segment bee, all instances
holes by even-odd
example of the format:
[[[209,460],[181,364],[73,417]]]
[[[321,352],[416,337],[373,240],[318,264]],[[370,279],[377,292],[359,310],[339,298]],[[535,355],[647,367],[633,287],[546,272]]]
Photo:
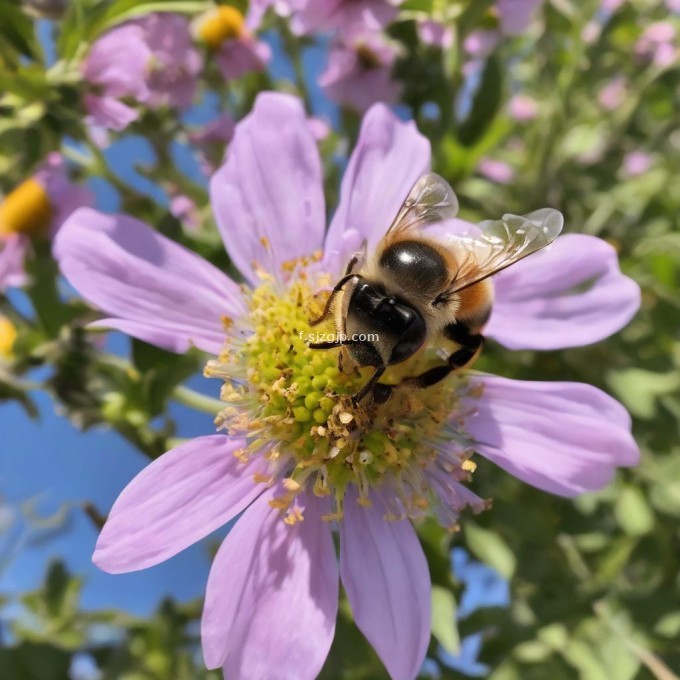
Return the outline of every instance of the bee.
[[[352,257],[344,275],[333,288],[321,315],[310,322],[313,327],[333,315],[338,339],[332,342],[310,343],[312,350],[345,347],[356,365],[374,367],[375,371],[353,398],[356,405],[371,392],[376,403],[385,403],[395,389],[424,389],[439,383],[451,373],[469,365],[479,354],[483,345],[482,330],[492,314],[493,288],[490,277],[552,243],[562,229],[564,217],[556,210],[542,209],[523,216],[505,214],[501,220],[481,222],[474,234],[456,235],[446,232],[446,222],[457,215],[458,202],[454,192],[444,179],[435,174],[427,174],[417,181],[403,203],[395,219],[374,252],[368,255],[366,249]],[[388,367],[405,361],[427,344],[455,345],[444,363],[390,385],[378,382]],[[425,232],[428,227],[439,233],[439,238]]]

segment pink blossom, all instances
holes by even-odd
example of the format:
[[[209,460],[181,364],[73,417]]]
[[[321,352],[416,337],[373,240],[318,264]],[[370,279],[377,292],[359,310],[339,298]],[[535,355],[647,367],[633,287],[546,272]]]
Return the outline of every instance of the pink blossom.
[[[198,230],[201,226],[200,217],[196,203],[189,197],[183,194],[177,194],[171,198],[169,205],[169,212],[187,228],[192,231]]]
[[[438,46],[444,49],[449,49],[453,46],[454,36],[452,27],[437,21],[431,20],[418,21],[416,25],[420,39],[424,43],[428,45]]]
[[[678,60],[678,49],[673,43],[676,38],[676,28],[669,22],[665,21],[654,23],[646,27],[635,46],[635,52],[640,58],[651,60],[658,68],[666,68],[670,66]]]
[[[535,119],[538,114],[538,105],[535,99],[527,95],[518,94],[512,97],[509,103],[508,108],[510,116],[517,121],[522,122],[526,122]]]
[[[502,33],[507,36],[518,36],[525,32],[543,3],[543,0],[497,0],[496,5],[499,17],[500,28]]]
[[[499,31],[495,30],[487,30],[479,29],[470,33],[465,40],[463,45],[466,53],[475,59],[483,59],[487,57],[494,51],[501,39],[501,35]]]
[[[203,653],[208,667],[222,667],[226,678],[283,677],[310,680],[320,672],[333,638],[341,579],[358,625],[395,680],[412,680],[420,670],[430,639],[430,580],[427,563],[401,496],[389,481],[347,485],[342,512],[331,515],[329,497],[312,491],[312,478],[293,480],[291,454],[278,439],[265,438],[258,446],[237,433],[239,423],[252,425],[252,403],[239,398],[243,366],[210,362],[209,371],[224,372],[229,432],[196,438],[169,451],[142,471],[118,497],[99,538],[93,560],[105,571],[120,573],[154,566],[243,513],[218,552],[209,577],[202,623]],[[284,296],[310,280],[336,280],[364,239],[372,248],[383,236],[413,184],[430,168],[430,145],[411,122],[400,122],[384,105],[376,104],[366,114],[340,189],[340,203],[326,232],[322,162],[301,101],[281,93],[260,93],[251,114],[238,124],[226,161],[211,181],[211,198],[217,224],[233,262],[253,289]],[[630,434],[630,418],[621,405],[597,388],[580,383],[519,381],[489,376],[469,376],[437,438],[430,461],[412,472],[427,486],[440,521],[455,521],[464,505],[482,510],[486,503],[464,486],[462,446],[471,448],[520,479],[549,492],[569,497],[608,485],[617,467],[637,464],[639,452]],[[55,244],[60,266],[74,288],[110,316],[99,322],[180,354],[193,345],[216,356],[230,356],[251,341],[271,337],[278,357],[278,329],[252,326],[252,296],[208,262],[132,218],[81,210],[62,229]],[[487,333],[506,347],[547,349],[584,344],[606,337],[626,324],[639,306],[639,287],[620,273],[614,248],[594,236],[570,235],[558,238],[552,247],[504,271]],[[546,208],[523,219],[561,228],[561,215]],[[438,226],[441,238],[453,237],[474,225],[455,220]],[[342,469],[371,464],[370,450]],[[339,535],[339,563],[332,538],[335,526]]]
[[[398,53],[398,49],[378,35],[371,35],[360,38],[351,44],[336,41],[330,48],[327,67],[319,78],[319,83],[330,100],[363,112],[374,102],[396,103],[400,90],[400,84],[393,80],[391,75],[392,67]]]
[[[492,181],[501,184],[508,184],[514,179],[515,173],[514,169],[508,164],[504,162],[487,158],[482,158],[478,164],[478,170],[483,176]]]
[[[598,103],[605,111],[613,111],[620,107],[626,97],[628,89],[626,79],[622,77],[616,77],[604,86],[600,91],[598,95]]]
[[[196,87],[196,78],[202,66],[201,57],[193,47],[187,21],[183,16],[166,13],[152,14],[112,29],[93,43],[82,66],[83,77],[93,87],[85,96],[86,108],[93,124],[120,132],[139,116],[138,109],[120,100],[127,99],[152,107],[167,106],[180,109],[186,108],[191,103]]]
[[[626,175],[633,177],[646,173],[652,165],[652,158],[648,153],[637,150],[626,154],[623,160],[623,168]]]
[[[24,235],[14,235],[4,238],[0,238],[0,292],[11,287],[20,287],[25,285],[27,278],[24,266],[24,261],[30,246],[29,241]]]

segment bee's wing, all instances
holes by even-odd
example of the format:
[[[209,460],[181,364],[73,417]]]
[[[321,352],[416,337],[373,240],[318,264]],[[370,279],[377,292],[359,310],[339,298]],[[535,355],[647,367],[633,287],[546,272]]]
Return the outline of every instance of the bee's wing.
[[[437,174],[432,173],[423,176],[416,182],[403,203],[395,219],[386,233],[385,239],[390,241],[398,237],[404,238],[405,232],[418,230],[433,224],[454,218],[458,211],[458,201],[453,190],[445,180]]]
[[[563,216],[558,210],[546,208],[521,216],[506,214],[500,220],[483,222],[478,225],[479,233],[473,236],[452,236],[447,239],[446,245],[452,248],[458,263],[458,272],[448,293],[452,294],[491,276],[552,243],[562,230]]]

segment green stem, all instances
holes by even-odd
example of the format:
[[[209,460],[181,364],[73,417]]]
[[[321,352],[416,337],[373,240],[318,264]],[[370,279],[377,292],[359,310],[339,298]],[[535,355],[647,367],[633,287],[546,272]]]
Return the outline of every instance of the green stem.
[[[217,399],[203,395],[183,385],[178,385],[173,390],[171,395],[173,400],[195,410],[215,415],[224,409],[225,405],[223,402]]]

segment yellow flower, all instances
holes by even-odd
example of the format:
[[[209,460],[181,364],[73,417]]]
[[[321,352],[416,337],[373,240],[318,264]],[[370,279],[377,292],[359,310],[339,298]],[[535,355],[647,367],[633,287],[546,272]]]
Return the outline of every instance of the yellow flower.
[[[194,30],[196,37],[210,47],[216,49],[226,40],[242,37],[246,32],[244,15],[237,9],[231,6],[221,5],[200,16],[194,24]]]
[[[14,344],[17,337],[17,330],[13,323],[7,317],[0,316],[0,357],[11,357]]]
[[[47,193],[43,185],[36,178],[29,178],[8,194],[0,204],[0,236],[8,236],[12,234],[25,234],[34,236],[46,233],[51,221],[53,210]]]

